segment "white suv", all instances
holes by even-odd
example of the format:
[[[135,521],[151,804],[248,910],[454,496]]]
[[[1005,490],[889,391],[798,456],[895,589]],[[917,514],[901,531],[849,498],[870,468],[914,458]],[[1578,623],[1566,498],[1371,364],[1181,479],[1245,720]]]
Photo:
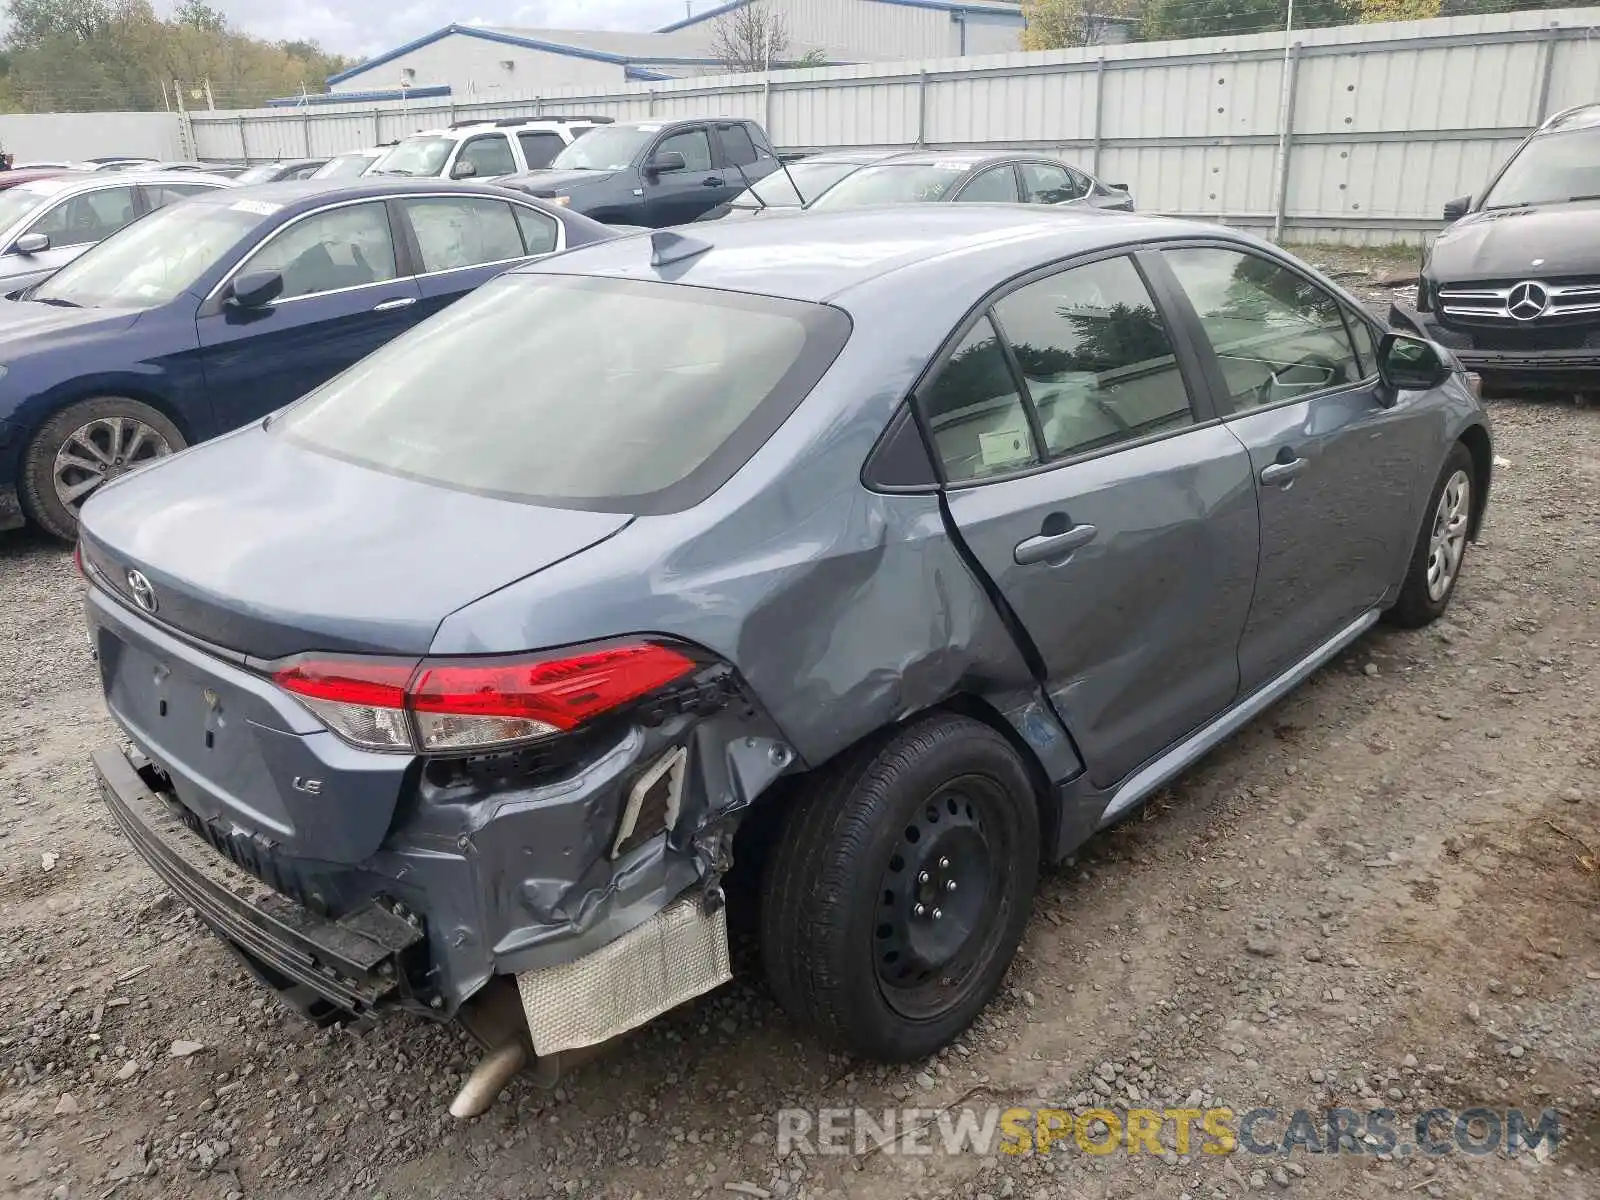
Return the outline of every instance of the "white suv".
[[[613,118],[598,116],[561,116],[534,118],[521,117],[458,122],[445,129],[423,130],[400,141],[372,166],[368,174],[486,180],[548,166],[555,156],[589,129],[611,123]]]

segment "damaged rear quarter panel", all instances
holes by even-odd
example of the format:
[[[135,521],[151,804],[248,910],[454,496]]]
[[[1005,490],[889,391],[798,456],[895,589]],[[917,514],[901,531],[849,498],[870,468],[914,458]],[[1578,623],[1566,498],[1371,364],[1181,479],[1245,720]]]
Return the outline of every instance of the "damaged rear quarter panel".
[[[876,303],[868,313],[851,309],[854,335],[830,371],[776,434],[716,494],[688,511],[639,518],[609,541],[475,603],[442,623],[432,650],[438,654],[474,654],[569,645],[630,632],[669,634],[701,645],[730,663],[806,766],[818,766],[867,735],[962,691],[984,696],[1039,744],[1039,711],[1028,707],[1037,683],[987,595],[950,542],[936,495],[878,494],[860,483],[861,469],[883,428],[966,305],[955,286],[943,313]],[[1072,773],[1076,762],[1066,738],[1056,736],[1054,761],[1044,765],[1053,779]],[[712,812],[735,798],[710,797]]]

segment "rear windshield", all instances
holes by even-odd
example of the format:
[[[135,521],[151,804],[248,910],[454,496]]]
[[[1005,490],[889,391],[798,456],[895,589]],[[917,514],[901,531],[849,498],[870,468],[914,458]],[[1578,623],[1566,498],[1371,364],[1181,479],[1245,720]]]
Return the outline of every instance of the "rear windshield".
[[[732,203],[737,207],[757,208],[762,206],[793,207],[812,201],[840,181],[860,169],[859,165],[840,163],[799,163],[773,173],[740,194]]]
[[[869,166],[855,172],[819,196],[811,206],[817,209],[841,209],[883,204],[933,202],[943,200],[971,169],[972,163],[941,163]]]
[[[826,371],[849,335],[848,317],[827,306],[662,283],[532,273],[503,276],[445,310],[316,391],[272,423],[271,428],[303,445],[355,463],[443,486],[536,503],[637,513],[674,511],[699,502],[720,486],[777,429]]]

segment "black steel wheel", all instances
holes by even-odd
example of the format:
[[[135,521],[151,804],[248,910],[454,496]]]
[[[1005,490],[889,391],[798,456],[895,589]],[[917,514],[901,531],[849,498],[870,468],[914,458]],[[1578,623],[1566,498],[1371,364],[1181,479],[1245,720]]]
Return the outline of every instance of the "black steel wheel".
[[[1040,846],[1037,798],[1028,770],[1004,736],[967,717],[941,713],[917,723],[827,769],[805,796],[794,801],[767,864],[761,911],[762,955],[773,989],[791,1015],[848,1049],[873,1058],[904,1062],[934,1053],[964,1030],[998,990],[1024,930],[1038,876]]]

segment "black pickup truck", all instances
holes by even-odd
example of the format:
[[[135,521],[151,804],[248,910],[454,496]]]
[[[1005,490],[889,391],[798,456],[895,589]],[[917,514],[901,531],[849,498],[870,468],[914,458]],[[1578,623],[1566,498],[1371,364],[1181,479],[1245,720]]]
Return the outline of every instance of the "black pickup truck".
[[[753,121],[723,118],[613,124],[591,130],[566,147],[547,168],[520,173],[496,181],[500,186],[514,188],[606,223],[658,228],[691,222],[728,201],[780,167],[779,160],[761,126]]]

